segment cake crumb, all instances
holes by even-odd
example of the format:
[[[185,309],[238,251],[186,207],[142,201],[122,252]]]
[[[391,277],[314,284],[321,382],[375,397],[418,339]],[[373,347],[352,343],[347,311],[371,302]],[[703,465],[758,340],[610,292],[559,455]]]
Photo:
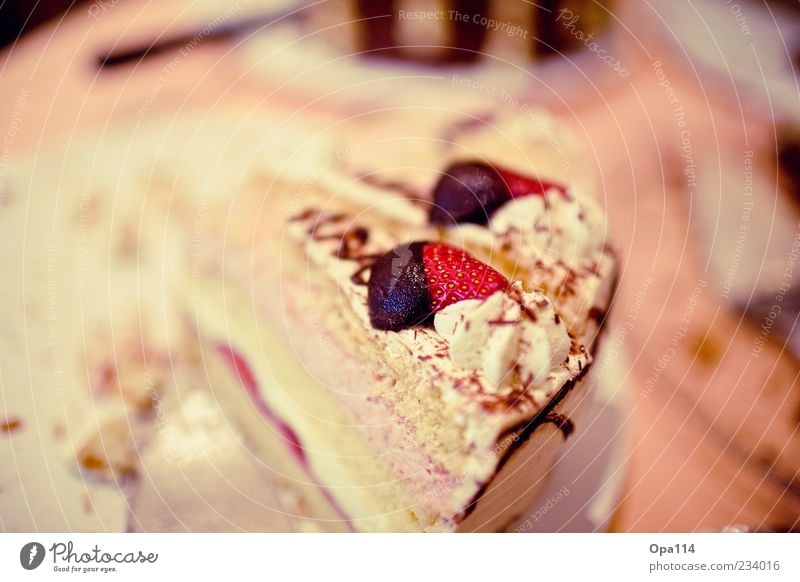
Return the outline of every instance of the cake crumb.
[[[135,439],[127,418],[123,415],[116,418],[109,419],[100,426],[98,430],[76,450],[75,458],[81,471],[106,481],[120,483],[137,476],[138,470],[138,454],[135,443]]]

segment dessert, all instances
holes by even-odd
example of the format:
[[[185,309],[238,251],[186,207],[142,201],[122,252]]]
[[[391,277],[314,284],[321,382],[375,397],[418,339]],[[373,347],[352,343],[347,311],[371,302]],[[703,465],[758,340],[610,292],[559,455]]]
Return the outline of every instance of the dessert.
[[[36,387],[64,389],[64,398],[43,397],[30,401],[55,446],[38,474],[19,483],[46,482],[47,471],[68,469],[67,502],[81,517],[47,514],[51,524],[90,523],[85,529],[100,528],[113,511],[115,528],[125,529],[125,498],[90,522],[79,489],[119,485],[132,494],[149,474],[139,466],[142,450],[164,440],[168,407],[185,404],[178,392],[211,388],[231,421],[244,428],[255,460],[291,501],[277,504],[301,525],[295,529],[411,531],[498,530],[531,505],[564,438],[585,426],[577,415],[588,399],[587,369],[594,354],[595,316],[606,309],[614,270],[600,216],[557,154],[563,148],[578,178],[585,176],[570,137],[541,115],[520,124],[496,114],[451,114],[417,109],[413,114],[365,116],[329,140],[314,137],[316,129],[291,127],[277,135],[278,119],[239,127],[239,113],[203,128],[203,138],[187,142],[185,136],[201,124],[189,117],[168,141],[164,122],[145,125],[130,148],[127,136],[68,150],[69,157],[47,165],[71,168],[65,178],[35,171],[35,224],[21,219],[27,198],[18,194],[6,208],[8,236],[21,241],[23,226],[45,233],[51,226],[51,193],[59,188],[70,211],[59,212],[58,255],[42,251],[30,271],[43,279],[58,268],[58,288],[78,290],[57,301],[61,352],[49,344],[49,287],[31,284],[31,321],[39,327],[36,365],[54,374]],[[439,279],[426,278],[413,309],[401,323],[380,324],[380,303],[370,312],[368,296],[391,282],[394,257],[420,258]],[[39,436],[29,428],[36,417],[24,391],[16,391],[0,416],[5,444],[19,448]],[[468,222],[448,208],[465,172],[478,182],[491,181],[485,212]],[[542,224],[514,235],[515,213],[526,206]],[[120,154],[92,172],[80,164],[98,151]],[[35,167],[12,175],[10,192],[22,192]],[[166,471],[185,440],[169,438],[163,467]],[[8,362],[15,385],[28,385],[27,369]],[[5,336],[9,354],[20,353],[25,337]],[[7,318],[20,317],[19,301],[9,294]],[[379,258],[387,256],[389,276],[379,277]],[[421,265],[413,261],[398,265],[398,275]],[[231,143],[220,151],[218,136],[231,134]],[[195,331],[187,343],[179,323]],[[484,275],[455,284],[473,271]],[[263,529],[285,528],[264,522]]]
[[[394,155],[384,156],[379,138],[360,150],[351,143],[334,151],[350,152],[321,167],[309,181],[275,173],[265,199],[230,202],[224,218],[204,235],[196,281],[188,292],[192,307],[189,319],[203,348],[203,362],[220,403],[245,430],[260,463],[291,484],[310,514],[329,530],[388,531],[493,531],[503,529],[533,502],[560,445],[574,429],[573,417],[587,397],[587,380],[600,324],[608,307],[615,277],[613,256],[606,246],[603,217],[579,185],[559,172],[523,171],[527,159],[549,156],[527,123],[520,159],[505,152],[500,142],[481,140],[481,126],[455,133],[443,152],[392,143]],[[476,138],[492,151],[485,157],[468,144]],[[355,133],[363,139],[369,132],[361,124]],[[504,125],[505,136],[517,131]]]

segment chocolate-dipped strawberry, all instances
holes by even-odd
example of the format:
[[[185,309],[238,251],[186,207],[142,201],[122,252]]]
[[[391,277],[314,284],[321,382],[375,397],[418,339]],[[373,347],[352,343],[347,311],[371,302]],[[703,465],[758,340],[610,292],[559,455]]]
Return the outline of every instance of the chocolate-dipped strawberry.
[[[469,299],[482,299],[507,288],[510,283],[502,274],[460,249],[443,243],[422,241],[398,246],[378,258],[372,267],[368,287],[368,305],[371,324],[377,329],[395,331],[423,323],[438,311],[456,302]]]
[[[433,192],[433,205],[429,214],[430,223],[444,225],[464,222],[480,224],[486,224],[493,213],[508,200],[525,196],[542,195],[553,187],[566,196],[566,187],[558,183],[522,175],[507,169],[479,162],[454,163],[444,171]]]

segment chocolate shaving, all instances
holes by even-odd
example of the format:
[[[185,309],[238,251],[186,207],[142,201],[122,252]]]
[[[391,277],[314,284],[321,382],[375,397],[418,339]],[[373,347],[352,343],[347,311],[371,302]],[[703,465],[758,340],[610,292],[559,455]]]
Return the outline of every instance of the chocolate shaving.
[[[354,285],[367,286],[368,284],[368,280],[365,276],[366,272],[372,268],[370,264],[361,265],[351,276],[350,280]]]
[[[511,444],[504,452],[495,470],[494,476],[485,482],[474,496],[470,503],[466,506],[462,518],[466,517],[473,512],[477,504],[492,482],[495,477],[517,449],[522,446],[539,426],[553,420],[547,420],[551,413],[558,415],[558,413],[554,413],[554,409],[573,388],[578,381],[585,375],[589,368],[587,367],[579,374],[564,384],[558,392],[551,398],[550,402],[531,419],[523,422],[502,434],[498,440],[502,440],[509,435],[516,435]]]
[[[606,311],[595,306],[590,309],[588,313],[589,318],[594,320],[598,323],[602,323],[606,315]]]
[[[289,217],[288,222],[298,222],[307,220],[319,214],[318,210],[312,208],[308,208],[300,213]]]
[[[535,323],[539,320],[537,314],[530,309],[521,302],[519,302],[520,309],[528,319]]]
[[[339,214],[320,215],[315,223],[308,229],[307,233],[315,240],[322,240],[326,238],[331,238],[331,236],[321,237],[318,234],[319,229],[326,225],[340,222],[346,218],[345,214],[337,213]],[[337,237],[343,236],[340,233]]]
[[[0,432],[10,434],[22,428],[22,421],[18,418],[8,418],[0,424]]]
[[[363,227],[355,227],[345,232],[341,237],[341,241],[336,251],[335,256],[340,259],[345,260],[353,260],[358,258],[357,251],[361,250],[366,243],[369,237],[369,233],[367,229]]]
[[[402,182],[391,180],[383,180],[374,174],[363,174],[359,176],[359,180],[366,184],[382,189],[393,191],[411,200],[416,200],[420,199],[420,195],[418,191],[411,186]]]
[[[318,242],[330,240],[340,240],[346,236],[346,232],[328,234],[326,235],[320,235],[315,232],[309,232],[312,236],[313,240]]]
[[[565,440],[573,433],[575,428],[572,420],[564,415],[551,410],[547,414],[543,420],[543,424],[548,423],[554,424],[562,433]]]
[[[379,254],[365,254],[354,258],[360,265],[358,269],[351,275],[350,280],[353,284],[357,285],[368,286],[369,280],[365,275],[372,267],[374,263],[381,255]]]

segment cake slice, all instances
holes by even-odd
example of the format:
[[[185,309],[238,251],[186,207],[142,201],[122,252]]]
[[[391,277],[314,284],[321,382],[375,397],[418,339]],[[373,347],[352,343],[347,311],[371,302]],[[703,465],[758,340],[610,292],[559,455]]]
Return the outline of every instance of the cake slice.
[[[521,173],[505,159],[464,161],[443,154],[429,191],[413,177],[388,180],[378,172],[353,172],[352,161],[327,168],[302,184],[276,176],[265,203],[231,208],[222,228],[207,234],[198,277],[192,289],[192,321],[204,349],[204,361],[221,404],[245,429],[258,461],[291,484],[304,499],[306,512],[326,529],[368,531],[493,531],[503,529],[535,500],[560,445],[574,428],[572,419],[587,400],[587,379],[600,321],[609,304],[614,278],[614,260],[604,243],[603,217],[566,185],[546,176]]]

